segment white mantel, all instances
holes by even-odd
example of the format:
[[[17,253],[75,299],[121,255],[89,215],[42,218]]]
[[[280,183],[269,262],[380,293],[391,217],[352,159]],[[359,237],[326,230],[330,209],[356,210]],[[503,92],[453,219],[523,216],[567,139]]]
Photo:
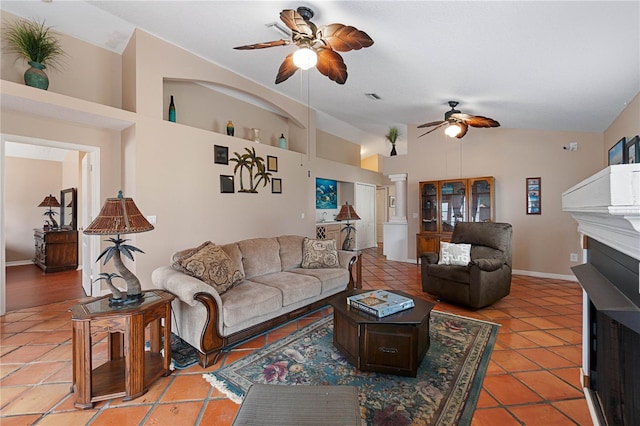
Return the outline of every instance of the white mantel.
[[[563,211],[569,212],[578,223],[578,231],[635,259],[640,260],[640,164],[627,164],[610,166],[591,176],[566,191],[562,195],[562,205]]]

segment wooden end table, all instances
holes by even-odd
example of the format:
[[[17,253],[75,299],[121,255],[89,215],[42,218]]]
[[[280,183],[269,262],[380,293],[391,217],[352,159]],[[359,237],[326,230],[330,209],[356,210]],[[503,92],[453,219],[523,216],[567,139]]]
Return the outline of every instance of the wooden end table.
[[[73,305],[70,309],[73,323],[73,381],[72,390],[75,394],[75,407],[85,409],[93,407],[93,402],[119,397],[126,401],[136,398],[147,392],[149,385],[160,377],[171,374],[170,366],[171,358],[171,302],[174,298],[173,294],[160,290],[143,291],[144,299],[137,303],[123,306],[109,306],[109,295]],[[96,368],[92,369],[92,335],[108,332],[108,361]],[[145,351],[145,331],[148,325],[150,330],[150,351]],[[161,352],[161,319],[164,319],[163,344],[164,356]]]
[[[334,346],[357,368],[362,371],[370,371],[405,376],[416,377],[418,369],[430,345],[429,326],[430,313],[435,304],[399,291],[387,290],[394,293],[414,299],[415,307],[381,318],[360,311],[347,305],[346,298],[369,290],[356,289],[341,293],[329,301],[334,311]]]

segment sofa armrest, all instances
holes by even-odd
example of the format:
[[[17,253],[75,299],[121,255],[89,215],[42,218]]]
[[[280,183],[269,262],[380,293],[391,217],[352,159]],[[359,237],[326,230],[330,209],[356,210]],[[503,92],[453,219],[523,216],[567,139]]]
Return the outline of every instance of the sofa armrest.
[[[196,278],[183,273],[168,266],[162,266],[153,271],[152,276],[152,282],[157,287],[165,290],[173,294],[181,301],[191,306],[195,306],[200,303],[193,297],[199,293],[208,293],[214,301],[222,308],[222,301],[218,293],[211,286]]]
[[[338,257],[339,263],[341,268],[348,269],[352,266],[351,265],[352,258],[356,257],[353,251],[338,250]]]
[[[423,263],[432,264],[437,264],[439,259],[439,253],[433,252],[426,252],[422,253],[420,257],[421,257]]]
[[[473,260],[468,264],[469,268],[476,266],[481,270],[487,272],[491,272],[500,269],[505,263],[504,259],[491,258],[487,259],[477,259]]]

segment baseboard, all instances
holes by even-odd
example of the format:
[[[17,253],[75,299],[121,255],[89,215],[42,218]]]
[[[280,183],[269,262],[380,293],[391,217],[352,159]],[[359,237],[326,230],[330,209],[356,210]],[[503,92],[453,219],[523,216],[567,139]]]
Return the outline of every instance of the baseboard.
[[[517,270],[513,270],[512,273],[514,275],[521,275],[542,278],[558,279],[562,280],[578,282],[577,278],[573,275],[554,274],[534,271]]]
[[[5,263],[6,267],[17,266],[29,265],[33,265],[34,264],[33,260],[21,260],[19,261],[9,261]]]

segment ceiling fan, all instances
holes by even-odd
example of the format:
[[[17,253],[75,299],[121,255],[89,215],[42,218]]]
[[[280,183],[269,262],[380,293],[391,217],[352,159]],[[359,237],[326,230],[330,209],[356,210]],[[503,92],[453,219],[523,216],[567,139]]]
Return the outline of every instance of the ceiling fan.
[[[435,126],[434,128],[418,137],[421,137],[434,131],[443,126],[448,124],[445,132],[448,136],[453,137],[461,138],[465,136],[468,130],[468,126],[483,128],[498,127],[501,125],[496,120],[481,116],[475,116],[462,113],[454,108],[459,104],[455,101],[449,101],[448,103],[452,110],[445,112],[444,120],[429,122],[416,127],[421,128]]]
[[[297,10],[289,9],[282,10],[279,17],[291,31],[292,35],[290,40],[284,39],[235,47],[238,50],[249,50],[294,44],[300,48],[288,55],[280,66],[275,83],[278,84],[286,80],[294,74],[298,68],[307,69],[316,66],[319,72],[339,84],[344,84],[347,79],[347,68],[342,58],[337,52],[346,52],[352,50],[357,50],[371,46],[374,42],[366,33],[354,27],[336,23],[318,27],[310,21],[314,14],[312,9],[305,7],[298,7]]]

